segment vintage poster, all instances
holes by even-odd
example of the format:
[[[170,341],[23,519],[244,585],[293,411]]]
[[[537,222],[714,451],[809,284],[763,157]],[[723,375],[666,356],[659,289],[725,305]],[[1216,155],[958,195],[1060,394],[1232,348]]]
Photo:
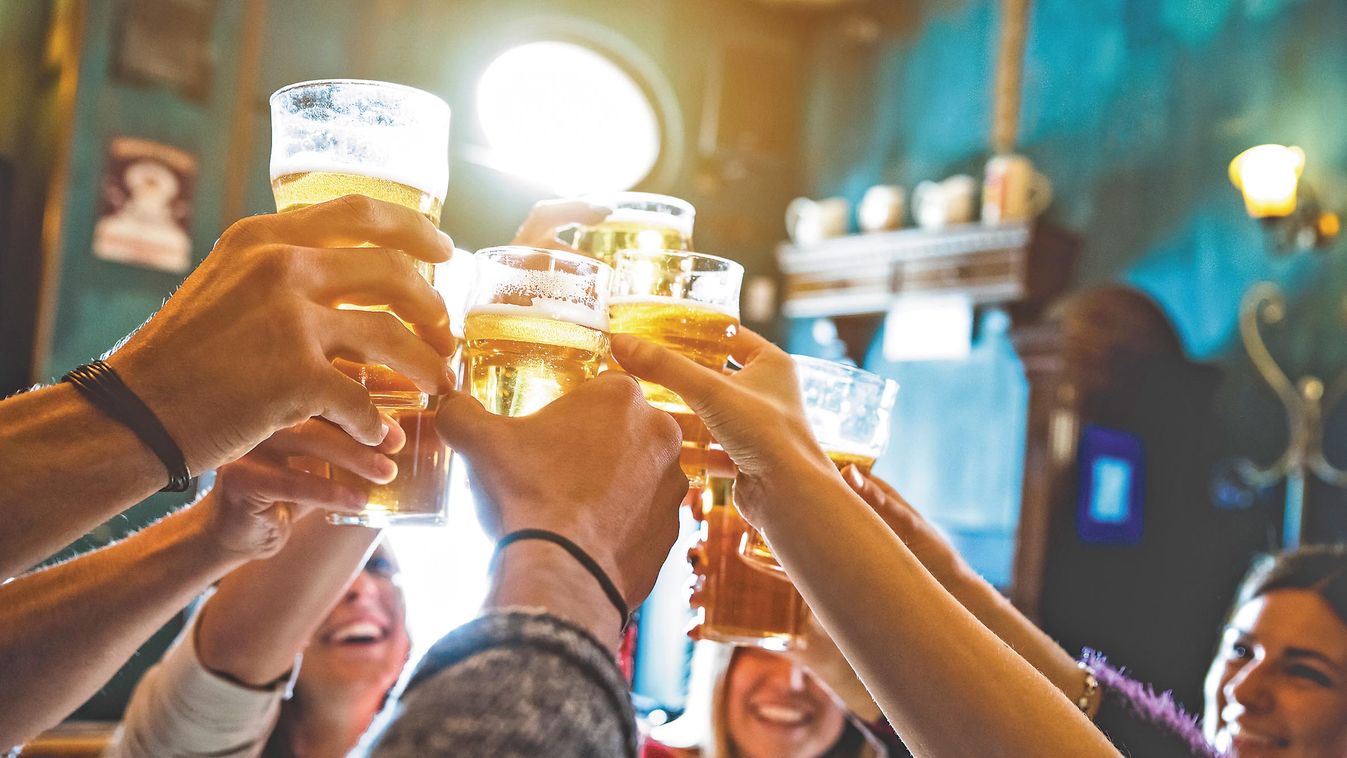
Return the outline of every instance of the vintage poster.
[[[94,257],[140,267],[183,274],[189,269],[192,258],[189,232],[197,171],[196,157],[177,148],[139,138],[115,137],[109,143],[100,193],[93,243]]]

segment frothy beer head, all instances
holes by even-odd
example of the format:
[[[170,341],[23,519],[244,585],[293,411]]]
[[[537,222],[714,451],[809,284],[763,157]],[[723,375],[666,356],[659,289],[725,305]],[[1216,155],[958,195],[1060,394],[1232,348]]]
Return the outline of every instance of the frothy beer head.
[[[526,314],[521,311],[515,314],[535,318],[568,321],[604,331],[608,330],[607,303],[612,271],[606,264],[584,256],[553,250],[520,246],[503,246],[481,250],[474,255],[476,270],[474,284],[469,297],[469,313],[502,306],[532,309]]]
[[[473,322],[475,317],[492,316],[499,322],[506,319],[525,320],[533,322],[568,324],[579,326],[598,332],[609,332],[609,322],[607,316],[588,307],[569,301],[536,298],[530,305],[518,305],[506,303],[495,303],[476,305],[469,309],[465,321]],[[465,326],[465,336],[471,340],[475,336],[467,332]],[[479,324],[486,323],[482,318],[474,320]]]
[[[607,262],[613,262],[619,250],[626,249],[660,250],[664,249],[691,250],[695,211],[689,203],[678,198],[647,193],[627,192],[586,196],[582,199],[591,204],[611,208],[611,214],[600,224],[579,229],[575,242],[576,249]]]
[[[270,98],[273,133],[270,172],[272,182],[291,175],[307,173],[356,175],[379,179],[416,189],[442,202],[447,192],[450,109],[442,99],[422,90],[392,83],[360,80],[323,80],[292,84],[275,92]]]
[[[558,251],[515,246],[487,249],[476,253],[476,278],[464,322],[465,347],[463,368],[468,391],[494,414],[516,416],[534,412],[597,374],[609,349],[607,297],[611,268],[593,259]]]
[[[639,192],[621,192],[585,195],[581,199],[590,204],[612,208],[612,213],[605,219],[605,223],[618,223],[657,228],[666,228],[687,239],[692,237],[695,215],[695,208],[687,201],[671,196]]]

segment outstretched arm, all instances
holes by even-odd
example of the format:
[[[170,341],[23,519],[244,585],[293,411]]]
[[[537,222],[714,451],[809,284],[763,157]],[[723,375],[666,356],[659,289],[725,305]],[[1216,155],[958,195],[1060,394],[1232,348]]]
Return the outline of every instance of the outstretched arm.
[[[320,477],[285,467],[285,455],[321,452],[326,439],[312,431],[294,430],[273,438],[245,458],[220,470],[217,487],[197,503],[116,544],[0,586],[0,670],[6,671],[6,687],[0,689],[0,745],[16,744],[57,723],[104,684],[142,643],[199,593],[228,572],[252,560],[276,554],[290,536],[292,519],[300,519],[315,506],[350,511],[361,508],[365,495]],[[365,448],[370,459],[382,457]],[[350,448],[364,448],[348,438]]]
[[[447,635],[427,654],[402,699],[401,712],[372,753],[383,758],[437,754],[511,756],[562,755],[633,755],[637,734],[628,691],[613,659],[624,620],[596,577],[561,546],[538,539],[513,542],[499,552],[483,617]],[[472,477],[484,530],[496,538],[523,529],[540,529],[564,536],[592,558],[628,607],[635,607],[646,597],[677,534],[677,509],[688,485],[677,464],[680,437],[670,416],[648,406],[633,379],[605,373],[531,415],[517,418],[494,417],[470,397],[458,395],[441,404],[438,421],[445,440],[472,465]]]
[[[705,369],[677,354],[626,336],[614,336],[613,355],[626,370],[670,388],[688,401],[737,464],[736,501],[746,517],[764,532],[781,564],[912,752],[920,756],[1023,755],[1117,756],[1117,752],[1077,707],[951,596],[864,501],[851,490],[814,441],[805,421],[791,358],[747,329],[736,337],[735,358],[745,368],[732,377]]]
[[[942,585],[979,620],[1074,702],[1088,695],[1084,672],[1069,653],[1025,616],[1003,595],[971,568],[958,554],[890,484],[876,477],[866,478],[856,467],[849,467],[842,475],[849,486],[866,501]],[[1098,698],[1089,704],[1091,717],[1098,708]]]
[[[6,686],[0,689],[0,745],[17,745],[56,724],[105,684],[145,640],[202,590],[247,557],[222,549],[211,533],[209,512],[217,504],[209,497],[112,546],[13,581],[0,588],[0,669],[5,671]]]
[[[333,357],[391,365],[427,393],[451,388],[445,357],[455,349],[442,299],[415,271],[408,255],[430,262],[448,260],[453,242],[416,211],[354,195],[289,213],[248,217],[227,228],[211,253],[158,312],[105,359],[126,385],[158,418],[184,455],[189,472],[200,473],[236,459],[275,431],[318,415],[329,419],[366,444],[379,444],[385,432],[367,390],[332,366]],[[166,469],[131,431],[103,413],[69,385],[58,385],[0,400],[0,522],[0,580],[21,573],[103,521],[153,493],[168,481]],[[387,305],[415,330],[415,334],[389,314],[337,309],[338,304],[372,302]],[[386,249],[349,249],[368,242]]]
[[[0,581],[24,571],[82,535],[101,522],[140,501],[162,486],[167,479],[164,466],[129,429],[88,403],[71,384],[57,384],[0,400],[0,482],[6,483],[0,495],[0,515],[7,527],[0,531]]]
[[[272,557],[251,562],[229,573],[204,605],[197,621],[197,651],[201,664],[209,670],[248,685],[263,686],[283,676],[361,568],[380,532],[372,528],[330,525],[320,510],[299,521],[287,545]],[[329,423],[317,419],[279,433],[234,468],[232,479],[223,485],[256,490],[284,469],[286,456],[293,454],[323,460],[377,482],[391,481],[396,470],[382,453],[396,453],[405,442],[405,435],[395,423],[389,436],[378,448],[366,448]]]

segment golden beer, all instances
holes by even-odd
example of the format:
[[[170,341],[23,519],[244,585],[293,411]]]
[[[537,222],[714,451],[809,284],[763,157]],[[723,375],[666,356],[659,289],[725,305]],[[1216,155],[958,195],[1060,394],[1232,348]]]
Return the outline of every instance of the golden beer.
[[[624,212],[619,208],[606,221],[594,226],[582,227],[576,237],[574,248],[612,265],[618,251],[625,249],[654,250],[670,249],[675,250],[691,250],[691,229],[680,226],[675,220],[650,212]]]
[[[450,452],[434,431],[435,399],[424,394],[412,381],[384,365],[356,363],[337,358],[334,366],[366,387],[374,404],[397,421],[407,435],[407,444],[392,457],[398,467],[398,476],[389,484],[375,484],[343,469],[332,467],[332,480],[368,493],[369,500],[361,514],[329,514],[329,520],[338,523],[380,526],[390,522],[390,515],[400,523],[438,523],[447,504]],[[308,171],[282,175],[271,182],[279,213],[297,210],[353,193],[393,203],[418,211],[438,227],[443,202],[422,190],[390,180],[340,172]],[[433,264],[413,258],[417,272],[433,285]],[[367,310],[388,310],[381,306],[359,306]]]
[[[537,301],[529,306],[496,303],[476,306],[468,312],[464,322],[465,344],[463,367],[469,392],[489,410],[499,415],[518,416],[532,413],[596,375],[609,351],[609,336],[592,312],[582,307],[558,301]]]
[[[439,226],[443,200],[417,188],[387,179],[330,171],[302,171],[283,175],[272,180],[272,187],[278,212],[288,212],[349,195],[360,195],[402,206],[416,211],[430,220],[435,226]],[[430,283],[434,283],[433,264],[413,258],[416,269]]]
[[[751,563],[755,568],[764,569],[784,576],[784,570],[775,558],[761,532],[750,525],[746,531],[739,549],[742,558]],[[855,465],[863,475],[868,477],[878,457],[864,453],[836,450],[829,450],[825,453],[840,472],[848,466]]]
[[[449,105],[428,92],[392,83],[346,79],[303,82],[281,88],[269,97],[272,131],[270,175],[278,212],[289,212],[350,195],[360,195],[409,208],[438,226],[448,180]],[[364,365],[337,359],[333,365],[365,386],[374,404],[394,419],[407,434],[407,445],[393,457],[400,471],[392,484],[376,486],[343,470],[332,469],[333,479],[369,492],[369,505],[359,514],[328,514],[331,522],[380,526],[395,522],[443,523],[448,499],[449,452],[433,430],[434,401],[407,378],[382,365]],[[421,277],[433,284],[433,264],[409,257]],[[340,305],[344,308],[386,311],[388,306],[361,299],[361,304]],[[373,241],[353,240],[353,246]]]
[[[288,174],[273,180],[272,186],[279,213],[297,210],[351,194],[358,194],[403,206],[421,213],[435,225],[439,224],[442,202],[428,193],[407,185],[384,179],[337,172],[312,171]],[[424,405],[427,399],[411,381],[383,365],[365,365],[339,359],[334,362],[338,369],[355,379],[368,389],[375,404],[384,409],[404,407],[414,399]],[[428,283],[434,284],[434,265],[412,257],[415,268]],[[388,310],[380,306],[362,307],[366,310]]]
[[[331,467],[331,475],[333,480],[368,494],[369,500],[362,514],[355,516],[336,514],[328,520],[375,526],[388,523],[390,515],[399,523],[440,523],[449,495],[449,465],[451,452],[440,439],[435,427],[435,410],[413,407],[398,409],[384,407],[385,411],[399,424],[408,439],[401,451],[390,456],[398,467],[398,475],[388,484],[376,484],[340,468]]]
[[[700,607],[697,614],[702,636],[707,639],[734,644],[748,644],[783,651],[802,630],[807,617],[807,607],[799,593],[784,576],[756,570],[741,558],[738,547],[748,525],[735,508],[732,497],[733,479],[711,476],[703,493],[701,534],[703,538],[696,551],[705,559],[705,566],[693,565],[700,577]]]
[[[609,301],[609,319],[612,331],[644,339],[681,354],[704,367],[720,372],[725,368],[732,340],[739,329],[738,307],[744,267],[732,261],[708,254],[675,249],[620,249],[614,263],[614,288]],[[703,427],[691,436],[684,424],[684,453],[679,460],[692,485],[699,488],[706,476],[705,454],[710,441]],[[639,385],[649,404],[681,418],[692,418],[690,409],[679,395],[660,385],[642,380]]]
[[[738,331],[739,321],[735,315],[717,307],[687,300],[666,297],[634,295],[610,298],[609,319],[612,333],[628,334],[650,341],[681,354],[703,366],[719,371],[725,367],[731,340]],[[659,385],[640,380],[642,390],[649,404],[668,412],[687,414],[690,410],[678,395]]]

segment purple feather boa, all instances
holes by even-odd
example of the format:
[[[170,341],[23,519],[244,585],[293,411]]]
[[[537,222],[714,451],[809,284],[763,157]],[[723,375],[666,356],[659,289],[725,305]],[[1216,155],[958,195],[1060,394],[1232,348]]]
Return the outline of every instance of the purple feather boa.
[[[1082,659],[1094,672],[1104,693],[1120,702],[1139,719],[1180,738],[1188,745],[1193,755],[1205,758],[1221,758],[1222,754],[1207,742],[1202,733],[1198,717],[1189,714],[1173,699],[1172,692],[1156,693],[1154,688],[1129,677],[1122,668],[1111,665],[1103,654],[1086,647]]]

